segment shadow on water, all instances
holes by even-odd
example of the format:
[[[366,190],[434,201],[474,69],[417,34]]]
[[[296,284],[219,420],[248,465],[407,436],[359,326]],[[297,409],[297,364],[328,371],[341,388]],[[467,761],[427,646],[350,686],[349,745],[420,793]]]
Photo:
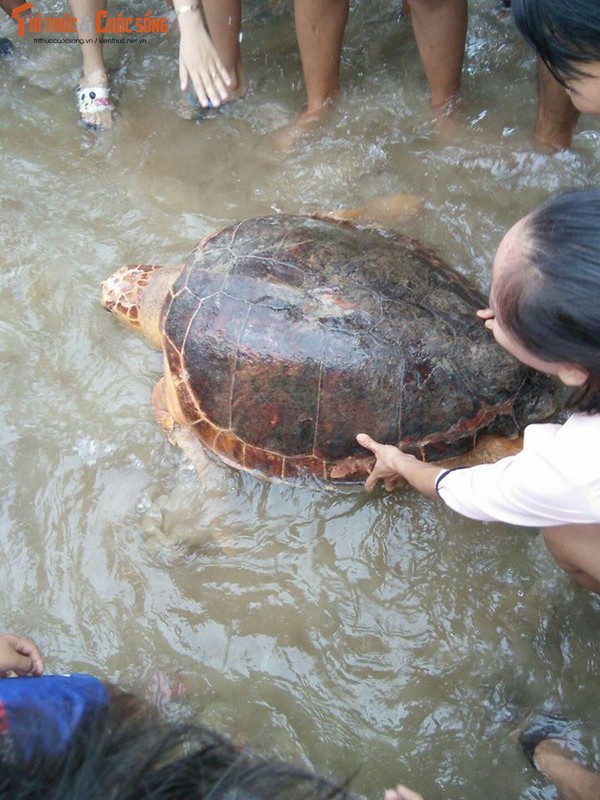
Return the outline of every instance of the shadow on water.
[[[389,496],[265,483],[208,459],[197,476],[154,424],[148,398],[160,371],[160,357],[99,309],[98,283],[124,262],[176,263],[210,230],[246,216],[360,205],[377,195],[410,192],[425,197],[425,208],[404,230],[431,245],[484,289],[493,252],[505,228],[552,191],[595,182],[600,158],[598,122],[582,119],[572,151],[551,158],[534,152],[526,141],[535,114],[534,59],[489,0],[472,2],[463,111],[466,134],[450,142],[438,140],[429,123],[424,79],[408,26],[389,0],[354,4],[343,60],[344,92],[338,109],[293,152],[280,152],[272,134],[301,110],[303,91],[289,7],[253,1],[245,7],[244,54],[250,85],[247,99],[200,123],[177,117],[176,36],[154,38],[148,45],[107,47],[119,96],[120,116],[114,132],[94,136],[77,126],[72,91],[80,70],[77,47],[18,41],[16,58],[0,63],[1,198],[0,351],[3,375],[0,411],[2,619],[4,627],[31,633],[45,651],[50,671],[88,670],[146,693],[180,717],[201,711],[205,720],[264,749],[342,777],[357,771],[355,790],[374,798],[399,779],[419,787],[426,797],[550,797],[507,740],[507,731],[529,708],[547,704],[585,722],[582,747],[597,754],[598,603],[574,588],[550,561],[532,531],[470,523],[406,491]],[[14,35],[8,19],[1,21],[0,35]]]

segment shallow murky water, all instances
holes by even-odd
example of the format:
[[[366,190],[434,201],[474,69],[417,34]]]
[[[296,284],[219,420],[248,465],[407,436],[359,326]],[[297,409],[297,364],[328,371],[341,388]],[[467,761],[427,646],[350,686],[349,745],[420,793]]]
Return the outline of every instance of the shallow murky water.
[[[493,252],[507,226],[554,190],[594,183],[600,167],[600,124],[586,117],[579,126],[573,151],[552,157],[536,154],[526,143],[535,113],[534,61],[505,16],[498,16],[491,0],[472,2],[465,82],[465,136],[453,143],[441,141],[430,128],[424,80],[409,29],[389,0],[354,4],[344,56],[344,92],[338,111],[292,153],[278,151],[271,135],[301,109],[303,94],[291,15],[286,3],[247,2],[243,52],[250,81],[249,96],[215,118],[192,124],[177,117],[176,37],[152,37],[146,45],[108,46],[122,113],[115,131],[95,136],[77,127],[72,93],[79,71],[78,47],[18,41],[19,57],[0,63],[1,197],[0,351],[3,377],[0,411],[2,627],[31,634],[45,651],[49,671],[88,670],[154,697],[180,716],[201,712],[206,722],[232,734],[241,733],[259,749],[294,759],[341,778],[356,772],[353,788],[372,798],[401,779],[429,798],[551,798],[507,740],[507,732],[531,707],[561,708],[585,729],[581,748],[598,755],[598,603],[556,569],[533,531],[469,522],[408,492],[388,496],[267,484],[208,459],[198,478],[153,421],[148,398],[160,371],[160,357],[99,309],[98,282],[126,262],[177,263],[202,235],[235,219],[274,211],[299,212],[360,204],[377,195],[412,191],[426,198],[425,209],[403,229],[432,245],[484,288]],[[1,21],[0,35],[16,36],[8,20]]]

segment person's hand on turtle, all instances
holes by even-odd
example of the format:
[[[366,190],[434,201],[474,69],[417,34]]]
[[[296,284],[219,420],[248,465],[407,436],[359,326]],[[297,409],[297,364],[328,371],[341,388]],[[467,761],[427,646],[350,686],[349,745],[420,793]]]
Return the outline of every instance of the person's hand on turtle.
[[[229,90],[232,80],[225,68],[204,26],[199,8],[192,8],[179,14],[180,38],[179,63],[179,73],[182,91],[186,90],[191,83],[202,107],[218,107],[231,96]],[[190,8],[183,5],[184,10]]]
[[[44,668],[44,663],[38,648],[30,639],[10,633],[0,634],[0,677],[5,677],[7,673],[14,672],[18,675],[42,675]]]
[[[376,462],[364,485],[366,491],[371,492],[381,479],[386,490],[391,491],[400,486],[406,485],[407,482],[403,475],[403,469],[408,463],[418,461],[415,457],[405,453],[395,446],[378,443],[365,433],[359,433],[356,438],[359,444],[373,453],[376,458]]]

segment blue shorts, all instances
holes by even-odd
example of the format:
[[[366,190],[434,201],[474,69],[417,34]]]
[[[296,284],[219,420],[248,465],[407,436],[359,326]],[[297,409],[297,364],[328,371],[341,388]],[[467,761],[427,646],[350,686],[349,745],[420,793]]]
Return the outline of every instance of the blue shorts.
[[[28,759],[35,755],[46,756],[57,756],[66,749],[75,731],[87,722],[96,719],[107,712],[110,700],[106,687],[98,678],[85,674],[73,674],[68,676],[54,675],[49,676],[4,678],[0,679],[0,744],[9,744],[18,753]]]

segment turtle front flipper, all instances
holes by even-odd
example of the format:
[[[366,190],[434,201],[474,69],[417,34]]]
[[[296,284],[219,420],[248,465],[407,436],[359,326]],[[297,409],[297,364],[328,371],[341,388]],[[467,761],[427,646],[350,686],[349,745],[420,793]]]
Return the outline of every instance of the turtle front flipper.
[[[438,462],[442,466],[453,468],[468,467],[493,463],[505,457],[515,455],[521,451],[523,446],[523,438],[519,436],[512,438],[491,434],[485,434],[479,437],[474,448],[468,452],[458,456]]]
[[[169,409],[168,410],[165,382],[164,376],[157,383],[152,391],[151,400],[151,404],[155,418],[159,425],[166,431],[170,438],[175,425],[175,421]]]
[[[172,401],[169,390],[169,384],[164,376],[157,383],[152,392],[151,403],[155,418],[160,426],[165,430],[171,443],[180,448],[198,471],[207,465],[206,451],[198,438],[188,425],[177,419],[178,413],[171,408]]]
[[[171,443],[180,448],[184,454],[199,474],[203,471],[210,462],[207,449],[203,445],[191,428],[183,425],[175,424],[169,436]]]
[[[177,435],[177,429],[189,430],[189,423],[180,406],[170,370],[165,359],[165,375],[156,383],[151,396],[151,403],[155,418],[158,423],[166,432],[171,443],[187,452],[180,443],[181,437]]]
[[[362,207],[316,212],[315,217],[322,219],[327,219],[339,222],[351,222],[365,227],[382,228],[392,227],[413,217],[423,206],[423,198],[410,194],[397,194],[397,195],[377,197]]]

